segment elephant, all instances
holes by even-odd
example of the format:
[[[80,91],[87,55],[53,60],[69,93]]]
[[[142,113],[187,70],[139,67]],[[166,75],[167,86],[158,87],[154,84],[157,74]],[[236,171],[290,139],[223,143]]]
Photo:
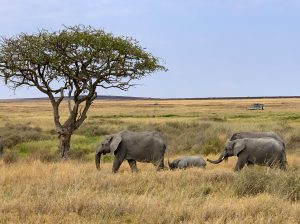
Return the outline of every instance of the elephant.
[[[281,137],[277,134],[273,132],[237,132],[232,135],[229,140],[232,141],[237,139],[250,138],[259,138],[270,137],[275,139],[283,143],[284,145],[284,142]]]
[[[185,169],[190,167],[194,167],[205,168],[206,166],[206,162],[202,157],[198,156],[185,156],[178,158],[171,162],[171,163],[168,161],[169,168],[172,170],[173,170],[177,168],[181,169]]]
[[[239,132],[235,133],[231,136],[229,140],[232,141],[237,139],[250,138],[261,138],[268,137],[273,138],[277,140],[282,143],[282,144],[284,148],[284,157],[286,165],[287,163],[287,162],[285,150],[285,144],[282,138],[277,134],[271,131],[267,132]]]
[[[278,167],[283,170],[286,170],[286,165],[284,147],[282,143],[274,138],[267,137],[265,138],[248,138],[240,139],[229,141],[225,144],[225,149],[217,160],[212,160],[208,159],[206,160],[212,163],[217,164],[221,162],[226,158],[234,155],[238,157],[238,160],[234,169],[234,171],[238,171],[242,169],[246,163],[248,166],[252,166],[255,164],[259,165],[268,166],[272,168],[274,167]]]
[[[164,156],[166,149],[166,142],[158,132],[154,132],[148,131],[142,132],[122,131],[117,133],[106,136],[105,138],[96,149],[95,158],[96,167],[99,171],[100,165],[101,154],[114,153],[115,157],[113,163],[112,172],[116,173],[124,160],[127,160],[132,172],[138,172],[136,161],[141,162],[152,163],[157,166],[157,170],[160,170],[164,168]]]

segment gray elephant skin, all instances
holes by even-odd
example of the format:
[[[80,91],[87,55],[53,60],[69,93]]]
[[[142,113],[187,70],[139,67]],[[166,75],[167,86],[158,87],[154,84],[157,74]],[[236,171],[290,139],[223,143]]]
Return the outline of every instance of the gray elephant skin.
[[[270,131],[268,132],[238,132],[233,134],[229,140],[232,141],[237,139],[252,138],[263,138],[268,137],[273,138],[277,140],[282,143],[282,144],[284,148],[284,156],[286,165],[287,165],[286,152],[285,148],[285,144],[282,138],[277,134],[274,132]]]
[[[286,165],[284,148],[283,144],[279,141],[273,138],[245,138],[243,139],[239,139],[227,142],[223,151],[220,156],[217,160],[212,160],[208,159],[209,162],[216,164],[222,162],[225,158],[233,156],[237,156],[238,160],[234,169],[234,171],[238,171],[242,169],[246,163],[249,167],[255,164],[259,165],[268,166],[272,168],[277,167],[283,170],[286,170]]]
[[[250,138],[263,138],[268,137],[273,138],[283,143],[284,145],[284,142],[282,138],[277,134],[273,132],[269,131],[271,132],[239,132],[232,134],[232,135],[229,140],[232,141],[237,139]]]
[[[206,162],[202,157],[198,156],[184,156],[179,158],[178,158],[171,162],[171,163],[168,161],[169,168],[172,170],[177,169],[184,169],[194,167],[205,168],[206,166]]]
[[[100,170],[100,164],[101,154],[114,153],[115,157],[113,163],[112,172],[116,173],[124,160],[127,160],[132,172],[138,172],[136,161],[141,162],[152,163],[157,166],[157,170],[164,168],[164,156],[166,148],[166,142],[158,132],[141,132],[123,131],[121,132],[106,136],[105,138],[96,150],[95,157],[96,168]]]

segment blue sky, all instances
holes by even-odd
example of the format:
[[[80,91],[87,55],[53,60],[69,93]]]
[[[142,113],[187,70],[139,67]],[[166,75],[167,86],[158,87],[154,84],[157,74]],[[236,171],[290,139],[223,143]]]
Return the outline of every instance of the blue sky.
[[[43,28],[54,30],[62,29],[62,25],[74,25],[78,24],[91,25],[97,28],[102,28],[117,35],[133,36],[150,52],[164,60],[169,71],[165,73],[156,73],[151,76],[138,81],[139,85],[126,92],[114,89],[106,90],[99,89],[98,93],[104,95],[117,95],[155,97],[214,97],[237,96],[277,96],[300,95],[300,31],[299,27],[300,17],[300,1],[294,0],[154,0],[87,0],[83,1],[73,0],[55,0],[49,1],[27,0],[0,0],[0,36],[11,36],[22,32],[31,33]],[[23,88],[14,93],[0,83],[0,98],[38,97],[43,95],[33,89]]]

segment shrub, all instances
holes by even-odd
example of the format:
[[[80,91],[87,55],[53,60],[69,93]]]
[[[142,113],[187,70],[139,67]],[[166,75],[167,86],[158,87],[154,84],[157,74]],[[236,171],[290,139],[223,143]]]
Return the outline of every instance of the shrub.
[[[294,149],[299,147],[300,145],[300,138],[297,132],[296,134],[292,134],[288,139],[286,143],[287,147],[290,149]]]
[[[4,125],[6,126],[0,127],[1,138],[2,136],[1,142],[5,148],[10,148],[18,144],[23,142],[40,140],[49,138],[49,136],[44,135],[42,132],[41,128],[37,127],[31,127],[30,124],[10,124],[8,123]]]
[[[3,161],[7,164],[11,164],[17,162],[19,158],[18,155],[19,154],[15,151],[11,150],[7,150],[3,155]]]
[[[111,133],[114,131],[111,128],[105,125],[94,123],[84,123],[76,132],[76,134],[88,136],[97,136],[106,135]]]
[[[87,160],[86,155],[90,153],[90,149],[86,148],[76,147],[78,148],[72,148],[69,153],[69,158],[71,159],[78,160],[82,161]]]

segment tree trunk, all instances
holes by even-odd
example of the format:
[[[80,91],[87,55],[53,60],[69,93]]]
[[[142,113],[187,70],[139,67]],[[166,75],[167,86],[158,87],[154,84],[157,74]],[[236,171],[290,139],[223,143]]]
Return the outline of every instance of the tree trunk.
[[[70,148],[71,136],[73,135],[69,134],[60,134],[59,139],[60,137],[60,147],[61,157],[63,158],[67,158],[69,153]]]

